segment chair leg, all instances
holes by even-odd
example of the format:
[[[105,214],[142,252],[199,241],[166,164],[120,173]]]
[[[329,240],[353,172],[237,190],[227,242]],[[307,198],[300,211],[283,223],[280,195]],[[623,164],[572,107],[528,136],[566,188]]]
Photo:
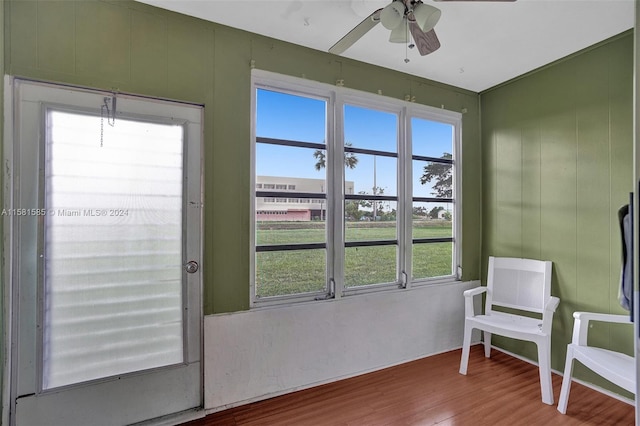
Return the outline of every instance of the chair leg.
[[[550,341],[549,339],[537,343],[538,351],[538,359],[541,388],[542,398],[542,402],[549,405],[553,405],[554,401],[550,365]]]
[[[469,357],[470,348],[472,332],[473,328],[465,322],[464,334],[463,341],[462,353],[461,357],[459,373],[463,375],[467,374],[468,361]]]
[[[491,333],[490,333],[486,331],[483,332],[484,340],[484,348],[485,356],[486,358],[490,358],[491,352]]]
[[[574,358],[572,345],[570,343],[567,347],[567,352],[564,372],[560,395],[559,399],[559,403],[557,408],[560,413],[565,414],[567,409],[568,401],[570,392],[572,372],[573,368],[573,362]]]

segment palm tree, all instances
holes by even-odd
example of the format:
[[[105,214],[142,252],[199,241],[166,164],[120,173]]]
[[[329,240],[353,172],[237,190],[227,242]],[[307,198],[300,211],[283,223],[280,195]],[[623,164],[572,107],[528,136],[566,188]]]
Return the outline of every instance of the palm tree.
[[[325,150],[317,150],[312,154],[317,160],[314,168],[318,171],[326,167],[326,157]],[[358,158],[354,153],[350,152],[344,152],[344,161],[345,167],[350,169],[354,169],[358,162]],[[347,141],[345,144],[346,147],[351,147],[352,143]]]

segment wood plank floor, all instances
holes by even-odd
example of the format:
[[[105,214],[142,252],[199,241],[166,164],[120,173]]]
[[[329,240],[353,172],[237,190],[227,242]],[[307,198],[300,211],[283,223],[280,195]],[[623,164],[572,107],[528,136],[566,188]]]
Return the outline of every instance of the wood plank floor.
[[[528,426],[585,425],[634,425],[634,407],[573,382],[567,415],[560,414],[554,406],[544,405],[541,401],[537,367],[493,349],[491,359],[484,358],[480,345],[472,347],[467,377],[458,374],[460,349],[371,373],[219,412],[185,425],[192,426],[279,425],[311,426],[454,425],[524,425]],[[554,395],[557,405],[562,377],[553,374]]]

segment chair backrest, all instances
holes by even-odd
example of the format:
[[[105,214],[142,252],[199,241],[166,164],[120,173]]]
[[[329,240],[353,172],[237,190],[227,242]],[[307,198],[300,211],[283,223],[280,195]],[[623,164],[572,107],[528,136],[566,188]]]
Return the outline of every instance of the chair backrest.
[[[532,312],[542,313],[547,302],[551,295],[551,284],[552,262],[518,258],[512,258],[490,257],[488,270],[487,285],[489,291],[487,295],[485,312],[491,312],[491,306],[499,306]]]

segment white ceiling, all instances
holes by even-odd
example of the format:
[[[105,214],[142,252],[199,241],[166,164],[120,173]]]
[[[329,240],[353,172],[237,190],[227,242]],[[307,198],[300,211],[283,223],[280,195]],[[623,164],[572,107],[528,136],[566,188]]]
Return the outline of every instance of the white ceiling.
[[[634,26],[634,0],[518,0],[514,2],[436,2],[432,0],[422,0],[441,9],[442,16],[435,29],[442,46],[434,53],[421,57],[416,49],[408,50],[405,45],[388,42],[389,31],[379,24],[341,55],[347,57],[478,92],[513,78],[629,29]],[[152,5],[326,52],[336,42],[370,13],[390,3],[390,0],[137,0]],[[410,63],[404,61],[407,50]]]

